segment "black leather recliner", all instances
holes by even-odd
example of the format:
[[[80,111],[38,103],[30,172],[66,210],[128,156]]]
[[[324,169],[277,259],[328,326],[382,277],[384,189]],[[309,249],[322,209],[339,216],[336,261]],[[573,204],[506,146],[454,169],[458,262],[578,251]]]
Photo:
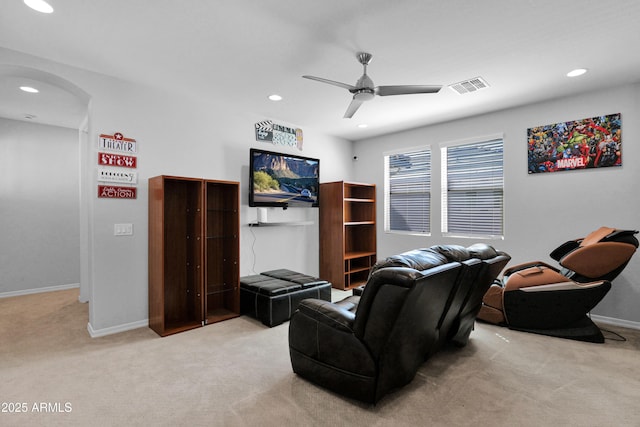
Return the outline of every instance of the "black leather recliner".
[[[639,243],[635,236],[639,231],[601,227],[583,238],[568,241],[551,252],[550,257],[560,263],[560,269],[540,261],[519,264],[506,270],[503,279],[490,287],[483,298],[483,303],[478,319],[491,323],[506,326],[512,329],[577,340],[600,343],[604,342],[604,337],[599,329],[588,316],[589,312],[600,302],[611,288],[611,281],[623,271],[638,247]]]
[[[440,246],[412,251],[386,259],[375,266],[361,296],[352,296],[336,303],[312,299],[303,300],[291,318],[289,328],[289,344],[292,367],[297,374],[313,382],[340,394],[373,404],[391,390],[409,383],[422,363],[439,348],[448,342],[464,345],[468,339],[484,293],[509,260],[509,256],[486,245],[475,245],[469,248],[458,246]]]

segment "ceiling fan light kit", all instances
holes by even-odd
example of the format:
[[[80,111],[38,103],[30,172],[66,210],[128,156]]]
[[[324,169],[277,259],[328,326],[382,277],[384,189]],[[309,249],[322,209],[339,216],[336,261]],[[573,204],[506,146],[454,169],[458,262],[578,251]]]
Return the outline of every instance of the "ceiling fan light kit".
[[[346,89],[354,95],[344,115],[344,118],[351,118],[359,108],[363,102],[373,99],[375,95],[384,96],[432,93],[437,93],[441,89],[442,85],[404,85],[382,86],[375,86],[372,80],[367,74],[367,67],[371,61],[373,56],[369,53],[363,52],[359,52],[356,56],[358,60],[363,66],[363,74],[357,81],[355,85],[348,84],[318,77],[308,75],[304,75],[303,78],[317,81]]]

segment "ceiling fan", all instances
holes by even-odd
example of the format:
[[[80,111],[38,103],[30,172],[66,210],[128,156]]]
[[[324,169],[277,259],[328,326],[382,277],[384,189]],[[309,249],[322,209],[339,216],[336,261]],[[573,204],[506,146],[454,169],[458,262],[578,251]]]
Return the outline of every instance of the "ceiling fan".
[[[321,82],[344,88],[353,94],[353,98],[344,115],[344,118],[351,118],[355,113],[364,101],[372,100],[375,95],[384,96],[412,94],[431,93],[436,93],[441,89],[442,85],[404,85],[382,86],[375,86],[372,80],[367,74],[367,65],[372,61],[372,54],[364,52],[359,52],[356,56],[359,62],[363,65],[364,71],[363,75],[359,78],[355,85],[348,84],[318,77],[307,75],[301,77]]]

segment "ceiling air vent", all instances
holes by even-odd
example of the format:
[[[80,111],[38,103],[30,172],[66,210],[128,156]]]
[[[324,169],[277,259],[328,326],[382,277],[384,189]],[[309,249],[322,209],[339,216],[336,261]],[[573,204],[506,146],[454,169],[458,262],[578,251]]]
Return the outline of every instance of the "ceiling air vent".
[[[449,85],[450,88],[459,94],[465,94],[477,91],[489,87],[488,83],[480,77],[473,78],[463,81]]]

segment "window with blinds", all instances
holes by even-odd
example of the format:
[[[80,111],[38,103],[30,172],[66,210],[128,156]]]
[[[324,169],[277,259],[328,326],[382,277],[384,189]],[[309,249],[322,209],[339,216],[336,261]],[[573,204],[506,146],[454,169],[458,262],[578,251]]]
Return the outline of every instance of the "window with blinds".
[[[467,237],[502,238],[503,231],[503,140],[498,138],[493,140],[445,147],[441,147],[442,171],[442,229],[443,235]]]
[[[416,150],[385,155],[385,231],[413,234],[430,234],[431,179],[431,153],[429,148],[422,148]]]

